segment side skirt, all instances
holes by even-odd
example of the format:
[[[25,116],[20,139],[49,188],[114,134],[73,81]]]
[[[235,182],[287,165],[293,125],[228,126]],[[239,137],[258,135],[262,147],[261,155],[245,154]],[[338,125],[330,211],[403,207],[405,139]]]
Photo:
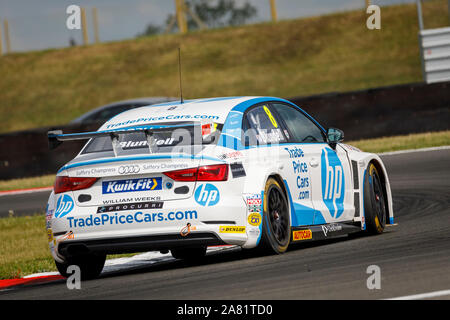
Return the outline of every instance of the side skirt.
[[[356,224],[353,222],[337,222],[333,223],[319,225],[315,225],[296,227],[291,227],[291,243],[298,243],[306,241],[312,241],[323,240],[345,235],[352,233],[361,232],[361,228],[360,223]]]

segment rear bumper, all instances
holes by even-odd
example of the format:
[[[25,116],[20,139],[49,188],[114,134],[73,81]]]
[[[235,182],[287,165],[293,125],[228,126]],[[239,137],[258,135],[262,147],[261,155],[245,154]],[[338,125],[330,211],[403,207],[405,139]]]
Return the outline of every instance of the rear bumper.
[[[59,254],[66,257],[82,254],[93,253],[98,253],[111,254],[132,252],[145,251],[152,251],[167,250],[178,247],[187,247],[204,246],[221,245],[225,244],[218,236],[213,233],[205,232],[190,233],[186,236],[182,236],[178,234],[157,235],[132,237],[110,238],[92,240],[76,241],[78,240],[64,242],[60,243],[58,247]]]

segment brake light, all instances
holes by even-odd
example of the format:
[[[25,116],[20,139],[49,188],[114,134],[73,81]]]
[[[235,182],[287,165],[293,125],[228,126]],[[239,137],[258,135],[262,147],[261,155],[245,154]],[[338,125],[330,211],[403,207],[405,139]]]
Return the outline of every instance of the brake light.
[[[65,192],[85,189],[90,187],[99,179],[97,178],[79,178],[64,176],[57,176],[54,185],[54,193],[56,194]]]
[[[192,168],[188,169],[176,170],[174,171],[164,172],[165,175],[176,181],[196,181],[198,168]]]
[[[226,181],[228,177],[228,165],[226,164],[222,164],[220,165],[212,165],[199,167],[197,180],[200,181]]]
[[[198,168],[194,168],[178,170],[166,172],[162,173],[176,181],[226,181],[228,177],[228,164],[221,164],[219,165],[214,165],[202,166]]]

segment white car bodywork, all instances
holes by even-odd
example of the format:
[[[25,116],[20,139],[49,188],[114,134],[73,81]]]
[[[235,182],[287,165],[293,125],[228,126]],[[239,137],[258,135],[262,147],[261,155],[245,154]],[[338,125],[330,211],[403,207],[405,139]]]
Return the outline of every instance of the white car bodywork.
[[[259,244],[262,232],[264,187],[269,177],[276,177],[286,191],[289,201],[290,223],[292,230],[308,228],[312,226],[326,226],[323,232],[325,236],[333,234],[333,223],[351,223],[365,230],[363,194],[363,182],[368,164],[373,161],[383,173],[389,218],[386,223],[393,223],[392,195],[386,170],[380,158],[375,154],[362,152],[348,145],[338,143],[335,150],[327,143],[275,143],[268,146],[244,146],[241,137],[242,120],[246,111],[253,106],[276,101],[295,106],[286,100],[269,97],[238,97],[234,98],[219,98],[167,103],[130,110],[116,116],[105,123],[98,131],[117,130],[134,126],[170,123],[182,121],[223,124],[221,135],[216,145],[206,145],[198,154],[171,153],[153,153],[133,155],[112,154],[99,157],[81,152],[75,159],[61,168],[56,175],[80,178],[94,177],[99,179],[89,188],[50,195],[47,207],[47,227],[51,252],[56,261],[64,263],[64,254],[59,250],[61,245],[88,243],[110,248],[109,252],[116,252],[114,246],[120,246],[121,239],[144,239],[151,242],[149,235],[157,237],[173,236],[169,242],[154,246],[155,250],[168,248],[177,241],[182,242],[197,234],[213,235],[218,241],[204,240],[207,245],[223,243],[251,248]],[[227,181],[194,182],[175,181],[161,172],[198,167],[217,164],[230,164]],[[189,192],[181,194],[174,193],[182,187],[187,187]],[[130,251],[133,245],[125,248]]]

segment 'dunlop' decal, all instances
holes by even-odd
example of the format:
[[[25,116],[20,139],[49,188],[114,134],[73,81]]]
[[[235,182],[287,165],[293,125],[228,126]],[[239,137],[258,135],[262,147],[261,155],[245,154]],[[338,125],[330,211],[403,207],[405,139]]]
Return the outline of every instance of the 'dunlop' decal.
[[[322,193],[323,200],[330,213],[333,218],[338,218],[342,215],[344,208],[343,201],[344,203],[345,189],[345,181],[343,168],[341,162],[334,151],[328,148],[322,150],[321,161],[321,171]]]

